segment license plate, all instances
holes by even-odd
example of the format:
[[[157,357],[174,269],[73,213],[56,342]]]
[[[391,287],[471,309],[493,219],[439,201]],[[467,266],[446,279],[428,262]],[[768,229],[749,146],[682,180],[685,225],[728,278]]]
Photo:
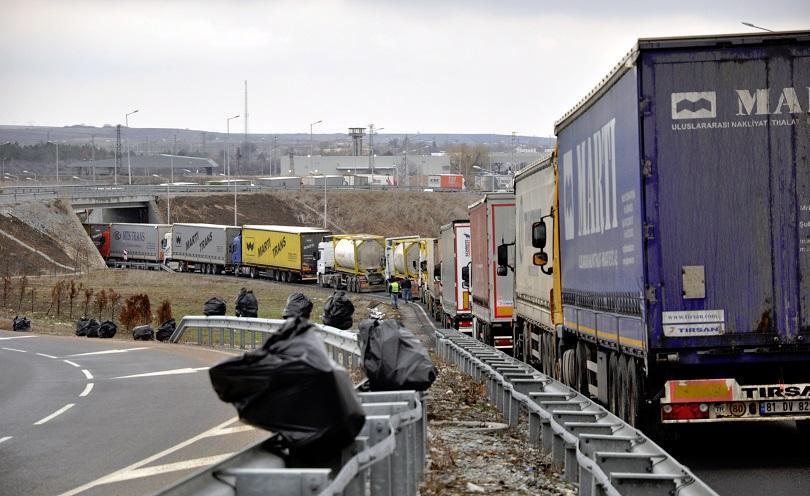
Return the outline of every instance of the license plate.
[[[810,400],[802,400],[800,401],[772,401],[760,402],[760,415],[810,415]]]

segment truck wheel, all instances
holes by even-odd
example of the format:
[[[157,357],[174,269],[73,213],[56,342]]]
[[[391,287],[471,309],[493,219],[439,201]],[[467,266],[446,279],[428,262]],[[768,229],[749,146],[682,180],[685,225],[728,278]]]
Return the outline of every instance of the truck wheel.
[[[620,392],[618,388],[618,358],[616,352],[610,352],[610,356],[608,362],[608,409],[615,414],[617,414],[617,400],[619,397]]]
[[[256,277],[256,269],[255,267],[251,267],[249,274],[251,279],[255,279]]]
[[[577,378],[578,380],[576,367],[577,355],[576,350],[572,348],[564,351],[562,356],[561,373],[562,382],[572,388],[576,390]]]

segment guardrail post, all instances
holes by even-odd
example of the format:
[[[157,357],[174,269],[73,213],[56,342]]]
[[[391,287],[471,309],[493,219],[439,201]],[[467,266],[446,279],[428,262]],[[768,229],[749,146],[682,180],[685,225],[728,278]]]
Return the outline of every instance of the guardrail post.
[[[541,420],[539,415],[533,411],[529,410],[529,438],[528,440],[531,445],[536,448],[539,448],[541,444],[540,433],[540,422]]]
[[[370,487],[372,496],[393,496],[391,489],[391,457],[386,457],[380,460],[375,460],[371,468],[371,480]],[[371,445],[376,445],[388,436],[390,432],[389,423],[390,416],[370,416],[365,420],[369,426],[369,441]]]
[[[552,466],[558,470],[564,469],[565,463],[565,442],[562,435],[553,432],[552,437],[552,448],[551,452],[552,456]]]
[[[565,442],[565,464],[564,479],[569,482],[576,483],[578,480],[578,469],[579,467],[577,459],[577,444]]]
[[[541,418],[541,445],[542,451],[546,454],[552,453],[552,439],[554,435],[551,425],[550,419],[546,418]]]

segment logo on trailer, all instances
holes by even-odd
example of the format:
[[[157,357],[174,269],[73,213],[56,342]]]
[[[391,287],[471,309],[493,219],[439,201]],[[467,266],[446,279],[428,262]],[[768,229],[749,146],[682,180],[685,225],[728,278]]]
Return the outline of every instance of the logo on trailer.
[[[672,119],[691,119],[714,118],[717,116],[716,107],[716,92],[712,91],[706,92],[693,92],[671,93],[671,99]]]
[[[254,248],[254,243],[251,239],[251,241],[246,241],[246,247],[247,251],[252,252],[253,252]]]
[[[181,235],[178,234],[176,238],[175,239],[175,245],[180,246],[182,245],[182,239]]]

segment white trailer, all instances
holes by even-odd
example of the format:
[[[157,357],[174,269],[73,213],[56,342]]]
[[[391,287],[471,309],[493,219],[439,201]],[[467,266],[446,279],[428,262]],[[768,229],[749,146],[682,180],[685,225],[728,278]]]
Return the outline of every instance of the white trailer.
[[[197,271],[208,274],[233,273],[235,265],[233,260],[234,246],[234,240],[241,232],[241,228],[237,226],[231,226],[210,224],[181,223],[172,225],[172,231],[166,234],[166,262],[181,272],[192,272]]]
[[[382,291],[386,288],[383,270],[384,237],[366,234],[354,234],[352,235],[336,235],[318,244],[319,255],[318,264],[318,283],[323,287],[332,287],[346,289],[351,292],[363,292]]]
[[[110,249],[109,258],[114,259],[132,261],[164,262],[164,255],[162,244],[165,234],[170,232],[171,225],[165,224],[112,223],[110,227]]]
[[[468,286],[463,280],[463,274],[468,273],[471,260],[471,248],[470,225],[469,220],[456,220],[441,227],[439,245],[441,260],[441,278],[442,284],[441,303],[442,325],[448,328],[452,327],[468,334],[472,334],[472,317],[470,305],[470,295]]]
[[[488,193],[479,201],[469,206],[470,232],[472,241],[470,278],[469,282],[472,298],[472,311],[474,318],[474,337],[488,345],[512,354],[512,324],[514,300],[514,265],[508,263],[508,256],[515,244],[515,195],[511,193]],[[504,265],[498,266],[498,255],[499,251],[507,261]]]

